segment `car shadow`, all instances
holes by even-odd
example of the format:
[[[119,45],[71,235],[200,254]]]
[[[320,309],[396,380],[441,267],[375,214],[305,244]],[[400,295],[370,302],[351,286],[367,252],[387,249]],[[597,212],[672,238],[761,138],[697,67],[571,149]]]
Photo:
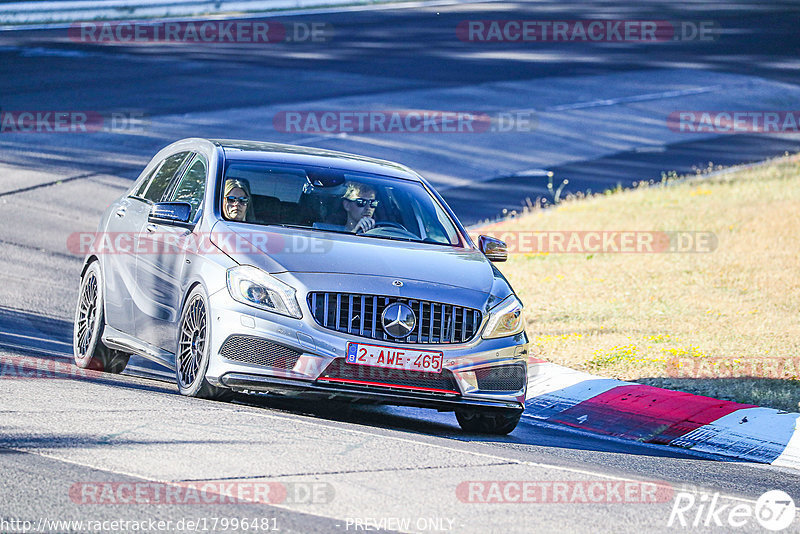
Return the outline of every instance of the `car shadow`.
[[[430,409],[381,405],[372,405],[334,401],[317,402],[298,398],[285,398],[264,395],[260,396],[238,395],[235,402],[251,406],[303,415],[320,419],[376,428],[388,429],[421,435],[428,435],[466,442],[503,443],[512,446],[526,446],[591,451],[655,457],[672,458],[711,459],[725,461],[738,461],[666,446],[646,444],[591,435],[586,432],[577,432],[570,428],[539,422],[524,416],[515,430],[506,436],[467,433],[460,429],[454,414]]]
[[[331,400],[324,401],[282,396],[235,394],[233,404],[373,428],[399,431],[422,436],[434,436],[464,442],[502,443],[511,446],[540,447],[544,449],[569,449],[672,458],[710,458],[703,455],[680,449],[605,438],[537,421],[524,416],[516,429],[507,436],[497,436],[467,433],[461,430],[453,414],[430,409],[381,405]],[[80,370],[72,363],[71,344],[72,322],[0,306],[0,348],[4,353],[0,358],[0,378],[84,380],[123,389],[155,392],[178,396],[177,388],[163,367],[142,358],[132,357],[129,366],[134,367],[119,375]]]
[[[177,394],[177,389],[173,384],[167,385],[163,381],[165,368],[142,358],[132,356],[128,368],[122,375],[118,375],[80,369],[73,363],[72,346],[72,321],[0,306],[0,349],[5,353],[0,356],[0,380],[10,380],[14,379],[29,380],[49,379],[54,380],[84,380],[126,389],[158,391],[162,393]],[[159,379],[163,382],[137,383],[126,380],[124,376]]]

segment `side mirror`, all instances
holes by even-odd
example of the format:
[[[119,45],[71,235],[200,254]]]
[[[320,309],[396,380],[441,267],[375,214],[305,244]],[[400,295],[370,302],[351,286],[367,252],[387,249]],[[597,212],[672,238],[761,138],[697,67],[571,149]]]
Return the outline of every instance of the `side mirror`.
[[[484,235],[480,235],[478,239],[478,248],[491,262],[505,262],[508,256],[507,245],[506,243],[498,239]]]
[[[149,222],[165,224],[185,224],[189,223],[192,209],[191,204],[184,202],[161,202],[152,205],[148,218]]]

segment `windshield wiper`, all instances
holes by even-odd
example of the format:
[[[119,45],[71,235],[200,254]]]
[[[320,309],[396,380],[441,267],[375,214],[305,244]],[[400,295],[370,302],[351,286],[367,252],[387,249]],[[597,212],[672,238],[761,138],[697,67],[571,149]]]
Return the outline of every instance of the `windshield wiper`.
[[[397,237],[384,236],[378,235],[367,235],[362,233],[360,234],[351,234],[365,237],[372,238],[391,240],[407,242],[419,243],[424,241],[417,239]]]
[[[265,226],[275,226],[285,228],[291,228],[316,231],[321,232],[327,232],[351,235],[373,238],[406,242],[419,243],[429,243],[442,245],[442,243],[434,242],[430,242],[417,238],[411,238],[395,237],[376,235],[367,235],[363,233],[355,234],[346,230],[339,230],[328,228],[315,228],[312,226],[306,226],[290,224],[286,224],[270,223]]]
[[[292,228],[308,230],[314,230],[315,228],[308,226],[289,224],[268,223],[266,226],[274,226],[288,228]]]

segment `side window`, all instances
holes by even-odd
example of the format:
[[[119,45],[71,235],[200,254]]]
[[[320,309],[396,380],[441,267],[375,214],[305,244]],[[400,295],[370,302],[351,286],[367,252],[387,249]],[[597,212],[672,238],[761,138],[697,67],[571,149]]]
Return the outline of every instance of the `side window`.
[[[176,172],[180,169],[189,152],[182,152],[166,158],[157,171],[143,186],[137,193],[136,196],[155,202],[159,202],[174,176]]]
[[[184,174],[171,197],[169,201],[180,202],[188,202],[192,207],[191,217],[190,220],[194,220],[202,203],[204,195],[207,172],[207,166],[204,158],[198,155],[194,159]]]
[[[147,188],[151,179],[157,170],[158,170],[159,166],[155,166],[151,171],[148,176],[143,179],[141,184],[129,195],[136,198],[143,198],[143,195]]]

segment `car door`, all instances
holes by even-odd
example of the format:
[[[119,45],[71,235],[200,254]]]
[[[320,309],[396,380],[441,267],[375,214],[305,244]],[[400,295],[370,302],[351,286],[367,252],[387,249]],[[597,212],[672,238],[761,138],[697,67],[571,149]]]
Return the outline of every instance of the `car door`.
[[[149,211],[149,205],[141,196],[164,161],[154,167],[144,179],[122,199],[112,206],[102,238],[106,239],[110,246],[104,248],[104,253],[100,255],[105,281],[105,302],[106,322],[109,326],[131,335],[135,334],[133,296],[136,292],[135,261],[135,240],[139,230]]]
[[[141,247],[149,253],[138,255],[136,267],[137,285],[141,288],[142,294],[147,296],[147,305],[143,306],[136,320],[136,336],[143,341],[174,353],[177,336],[177,324],[179,319],[183,288],[184,270],[188,268],[191,254],[197,244],[192,230],[184,226],[165,223],[152,222],[145,220],[139,235]],[[206,184],[208,164],[204,156],[196,154],[191,157],[184,171],[175,178],[175,182],[164,197],[164,201],[189,203],[192,207],[190,218],[193,225],[199,221]]]
[[[126,327],[125,332],[135,336],[137,319],[142,313],[142,309],[147,307],[148,300],[137,280],[136,271],[136,266],[139,256],[148,252],[142,245],[140,241],[141,230],[146,223],[151,207],[154,202],[160,201],[175,175],[183,167],[189,154],[188,150],[168,156],[162,160],[152,174],[128,199],[125,217],[128,221],[124,227],[131,237],[132,245],[132,252],[126,255],[120,266],[125,270],[123,275],[130,288],[129,297],[131,309],[130,320]]]

